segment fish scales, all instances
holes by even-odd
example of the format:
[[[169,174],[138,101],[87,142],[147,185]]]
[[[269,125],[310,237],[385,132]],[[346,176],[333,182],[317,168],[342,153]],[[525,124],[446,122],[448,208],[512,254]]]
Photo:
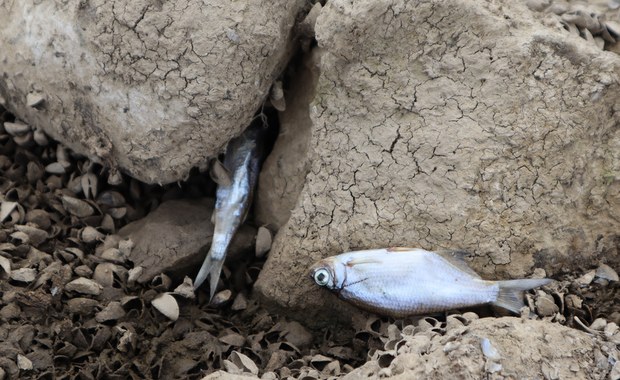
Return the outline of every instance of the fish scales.
[[[420,249],[393,248],[351,252],[324,259],[312,267],[312,275],[316,283],[333,291],[341,298],[361,308],[377,313],[399,317],[416,314],[435,312],[488,303],[497,303],[514,311],[522,305],[522,301],[514,298],[524,285],[534,287],[550,282],[547,280],[522,280],[503,282],[483,280],[463,263],[456,258]],[[508,294],[512,303],[506,306],[502,304]],[[516,286],[518,289],[505,288],[502,294],[502,284]]]

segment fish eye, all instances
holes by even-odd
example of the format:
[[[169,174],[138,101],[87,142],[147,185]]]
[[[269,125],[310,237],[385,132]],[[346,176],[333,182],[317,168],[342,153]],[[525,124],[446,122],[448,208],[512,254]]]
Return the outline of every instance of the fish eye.
[[[325,286],[330,282],[331,278],[331,276],[328,270],[324,268],[321,268],[316,270],[313,276],[314,280],[317,284],[321,286]]]

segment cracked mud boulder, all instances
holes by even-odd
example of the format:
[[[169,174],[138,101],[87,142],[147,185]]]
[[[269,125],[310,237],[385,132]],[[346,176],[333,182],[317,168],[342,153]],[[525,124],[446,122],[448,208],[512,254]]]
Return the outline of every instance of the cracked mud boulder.
[[[615,378],[620,367],[616,361],[619,353],[615,342],[616,337],[607,338],[602,335],[593,335],[557,324],[533,320],[505,317],[500,319],[484,318],[475,320],[465,326],[459,320],[453,319],[455,326],[442,329],[437,328],[425,329],[423,322],[416,326],[405,326],[402,331],[394,331],[393,341],[387,343],[384,350],[377,351],[367,363],[342,378],[346,380],[363,379],[380,377],[400,379],[421,378],[533,378],[560,379],[567,378],[594,379]]]
[[[118,166],[131,175],[147,183],[168,183],[183,179],[193,166],[202,166],[247,125],[265,97],[275,77],[280,73],[290,54],[292,25],[304,4],[302,0],[266,2],[239,1],[224,5],[216,1],[160,2],[102,1],[98,0],[57,2],[29,1],[0,4],[0,41],[3,47],[0,53],[0,94],[4,105],[20,119],[45,131],[77,152],[99,160],[110,166]]]
[[[486,279],[505,279],[529,276],[536,267],[544,268],[550,277],[562,271],[597,265],[600,259],[618,264],[618,233],[620,226],[620,55],[599,48],[558,26],[546,27],[521,2],[447,1],[350,1],[330,0],[317,18],[316,36],[321,53],[321,71],[311,111],[310,170],[289,222],[277,233],[269,258],[256,285],[257,294],[265,303],[314,325],[331,318],[348,318],[348,307],[313,284],[308,275],[309,265],[323,257],[357,249],[396,246],[464,249],[471,252],[470,265]]]

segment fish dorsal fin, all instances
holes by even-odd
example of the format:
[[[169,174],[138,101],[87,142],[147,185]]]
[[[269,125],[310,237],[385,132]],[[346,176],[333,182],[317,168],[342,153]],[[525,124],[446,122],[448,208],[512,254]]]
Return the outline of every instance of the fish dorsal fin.
[[[470,255],[468,252],[460,250],[439,250],[434,252],[454,266],[476,278],[481,279],[481,277],[473,270],[469,266],[464,259]]]
[[[365,258],[360,258],[354,259],[356,258],[352,259],[351,259],[346,262],[346,266],[351,267],[356,266],[354,265],[371,264],[379,264],[382,262],[380,261],[375,259]]]
[[[417,251],[421,250],[419,248],[401,247],[389,247],[391,248],[387,248],[386,251],[391,253],[408,252]]]

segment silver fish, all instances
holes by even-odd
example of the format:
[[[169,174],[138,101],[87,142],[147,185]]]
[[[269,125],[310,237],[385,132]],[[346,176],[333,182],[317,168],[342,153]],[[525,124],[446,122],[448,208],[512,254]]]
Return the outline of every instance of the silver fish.
[[[523,279],[503,281],[485,281],[465,264],[456,251],[433,252],[414,248],[389,248],[350,252],[323,259],[311,267],[311,276],[317,284],[333,291],[341,298],[363,309],[379,314],[397,317],[443,311],[464,307],[486,304],[493,304],[517,313],[524,305],[522,291],[546,285],[554,280],[548,279]]]
[[[264,139],[266,135],[266,129],[261,125],[256,124],[247,128],[242,135],[232,140],[227,146],[224,158],[223,166],[229,178],[219,179],[216,194],[216,201],[214,215],[214,231],[212,245],[194,281],[194,288],[197,289],[206,279],[210,277],[210,299],[212,299],[215,292],[222,268],[230,243],[238,228],[242,224],[246,217],[251,204],[264,153]]]

